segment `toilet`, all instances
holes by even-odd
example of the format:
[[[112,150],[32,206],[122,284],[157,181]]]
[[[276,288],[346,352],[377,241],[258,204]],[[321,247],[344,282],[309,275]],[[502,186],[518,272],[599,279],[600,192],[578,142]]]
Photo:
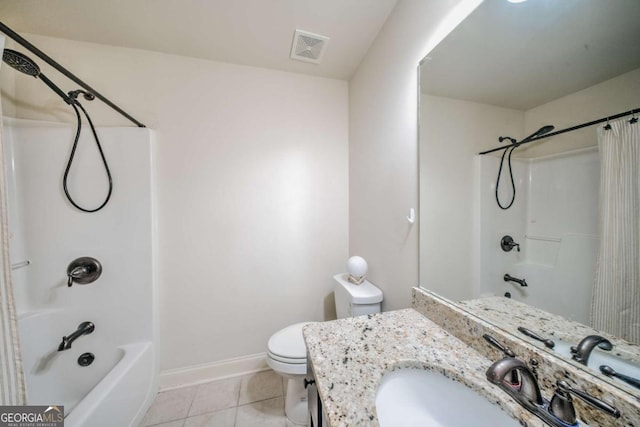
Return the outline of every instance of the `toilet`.
[[[306,325],[314,322],[300,322],[286,327],[273,334],[268,342],[267,363],[274,371],[288,380],[285,399],[285,413],[289,421],[297,425],[307,425],[309,417],[307,399],[307,393],[304,387],[304,379],[307,373],[307,360],[306,348],[301,329]],[[366,280],[358,286],[348,281],[348,273],[334,275],[335,304],[337,317],[342,318],[371,314],[380,312],[381,303],[383,299],[382,291]]]

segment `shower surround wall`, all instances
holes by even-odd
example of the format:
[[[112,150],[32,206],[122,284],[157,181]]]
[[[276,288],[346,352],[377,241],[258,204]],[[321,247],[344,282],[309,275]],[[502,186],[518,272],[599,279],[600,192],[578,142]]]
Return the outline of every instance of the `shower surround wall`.
[[[13,271],[19,330],[28,392],[28,404],[49,405],[64,405],[67,426],[136,426],[157,391],[157,374],[154,309],[155,305],[154,241],[153,134],[150,130],[134,128],[97,128],[113,178],[113,196],[103,210],[89,214],[80,212],[69,204],[63,194],[61,181],[75,130],[74,126],[4,118],[4,131],[9,191],[9,225],[11,236],[11,259],[14,264],[29,260],[30,264]],[[69,191],[82,206],[94,207],[102,202],[107,190],[107,180],[90,131],[84,129],[69,177]],[[67,286],[67,266],[74,258],[89,256],[99,259],[103,268],[102,275],[92,284]],[[61,338],[74,332],[80,323],[87,321],[95,323],[94,333],[79,337],[67,351],[57,351]],[[89,366],[80,366],[77,360],[85,352],[93,353],[96,360]]]
[[[532,159],[513,161],[517,191],[515,204],[508,210],[499,209],[495,200],[495,182],[500,159],[492,156],[477,156],[477,188],[480,207],[480,243],[477,275],[480,279],[480,294],[502,294],[509,291],[513,298],[581,323],[588,324],[591,296],[599,238],[598,226],[599,155],[596,148],[592,148]],[[511,235],[521,246],[521,251],[503,252],[499,243],[503,235]],[[505,273],[527,280],[527,287],[502,280]],[[500,183],[501,190],[511,187],[506,173]],[[510,191],[501,191],[503,205]]]

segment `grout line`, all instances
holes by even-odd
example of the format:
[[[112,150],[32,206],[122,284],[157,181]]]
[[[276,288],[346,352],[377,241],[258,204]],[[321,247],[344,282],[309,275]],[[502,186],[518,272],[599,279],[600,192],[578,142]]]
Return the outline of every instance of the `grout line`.
[[[274,396],[240,405],[239,403],[239,399],[241,395],[242,387],[242,381],[240,378],[240,386],[238,390],[236,401],[236,405],[232,407],[220,409],[192,416],[200,416],[225,410],[234,409],[234,414],[233,425],[236,426],[238,419],[238,408],[259,403],[275,399],[282,398],[284,406],[285,392],[285,379],[281,377],[281,393],[276,396]],[[182,421],[182,427],[186,424],[186,420],[191,417],[190,412],[201,385],[225,380],[227,379],[219,379],[196,385],[182,387],[180,388],[194,387],[195,391],[191,400],[185,417],[164,421],[160,423],[154,424],[146,427],[152,427],[164,424],[178,421]],[[255,375],[257,373],[250,373],[252,374],[241,375],[236,377],[247,377]],[[160,393],[164,393],[165,391],[157,393],[156,398]],[[283,416],[286,421],[286,415],[283,415]]]
[[[194,402],[199,390],[200,386],[199,384],[197,387],[196,385],[195,393],[194,393],[192,398],[186,415],[184,419],[183,425],[183,427],[186,422],[186,419],[190,416],[190,412]]]
[[[238,407],[236,407],[235,410],[233,424],[234,427],[236,427],[238,414]]]

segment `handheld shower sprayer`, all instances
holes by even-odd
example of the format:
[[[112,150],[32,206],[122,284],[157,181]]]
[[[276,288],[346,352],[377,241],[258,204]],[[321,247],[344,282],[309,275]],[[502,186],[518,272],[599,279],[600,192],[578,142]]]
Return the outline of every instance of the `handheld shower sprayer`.
[[[552,131],[555,127],[552,125],[545,125],[532,134],[522,140],[517,142],[516,145],[518,145],[527,142],[544,135]]]
[[[3,61],[16,70],[33,77],[38,78],[63,99],[67,104],[72,105],[75,101],[68,96],[56,85],[41,72],[37,64],[24,54],[10,49],[4,49],[3,54]]]
[[[84,212],[90,213],[98,211],[104,207],[110,199],[113,188],[113,184],[111,174],[105,157],[96,131],[90,117],[82,105],[78,100],[78,96],[82,94],[85,100],[91,101],[95,99],[95,95],[89,92],[80,89],[71,91],[66,94],[56,85],[41,72],[37,64],[27,56],[19,52],[9,49],[4,49],[3,54],[3,61],[13,68],[29,76],[38,78],[42,81],[68,104],[74,109],[77,120],[77,129],[70,155],[63,177],[63,188],[68,201],[76,208]],[[81,110],[90,126],[100,155],[103,163],[108,181],[109,188],[105,199],[101,205],[94,209],[86,209],[77,204],[70,195],[67,185],[68,174],[72,165],[79,139],[82,127]]]
[[[504,149],[501,159],[496,182],[495,193],[496,202],[501,209],[506,210],[512,206],[515,200],[516,191],[511,162],[511,158],[513,151],[521,145],[521,144],[529,142],[550,132],[555,128],[553,125],[547,125],[542,127],[532,134],[525,138],[517,142],[514,138],[506,136],[498,138],[499,142],[507,140],[512,144]],[[501,174],[504,161],[508,151],[508,156],[507,156],[510,179],[511,179],[512,193],[511,201],[506,205],[502,204],[499,197],[499,187]]]

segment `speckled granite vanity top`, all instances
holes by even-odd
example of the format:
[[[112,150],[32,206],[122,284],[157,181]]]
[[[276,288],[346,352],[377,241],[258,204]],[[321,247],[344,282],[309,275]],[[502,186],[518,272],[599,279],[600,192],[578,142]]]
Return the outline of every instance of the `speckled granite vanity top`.
[[[544,424],[513,401],[501,390],[486,380],[485,372],[492,362],[413,309],[408,309],[307,325],[303,331],[318,389],[330,427],[353,426],[378,426],[375,406],[376,390],[384,373],[402,368],[426,369],[442,373],[453,380],[458,381],[486,396],[490,401],[495,402],[526,426],[540,426]]]
[[[544,311],[512,299],[501,297],[487,297],[478,299],[459,302],[460,307],[475,315],[480,317],[512,334],[519,336],[540,348],[545,349],[542,344],[534,340],[528,339],[516,330],[521,326],[529,329],[545,337],[562,339],[575,345],[584,337],[590,335],[602,335],[611,341],[614,347],[613,353],[633,363],[640,364],[640,346],[594,329],[587,326]]]

